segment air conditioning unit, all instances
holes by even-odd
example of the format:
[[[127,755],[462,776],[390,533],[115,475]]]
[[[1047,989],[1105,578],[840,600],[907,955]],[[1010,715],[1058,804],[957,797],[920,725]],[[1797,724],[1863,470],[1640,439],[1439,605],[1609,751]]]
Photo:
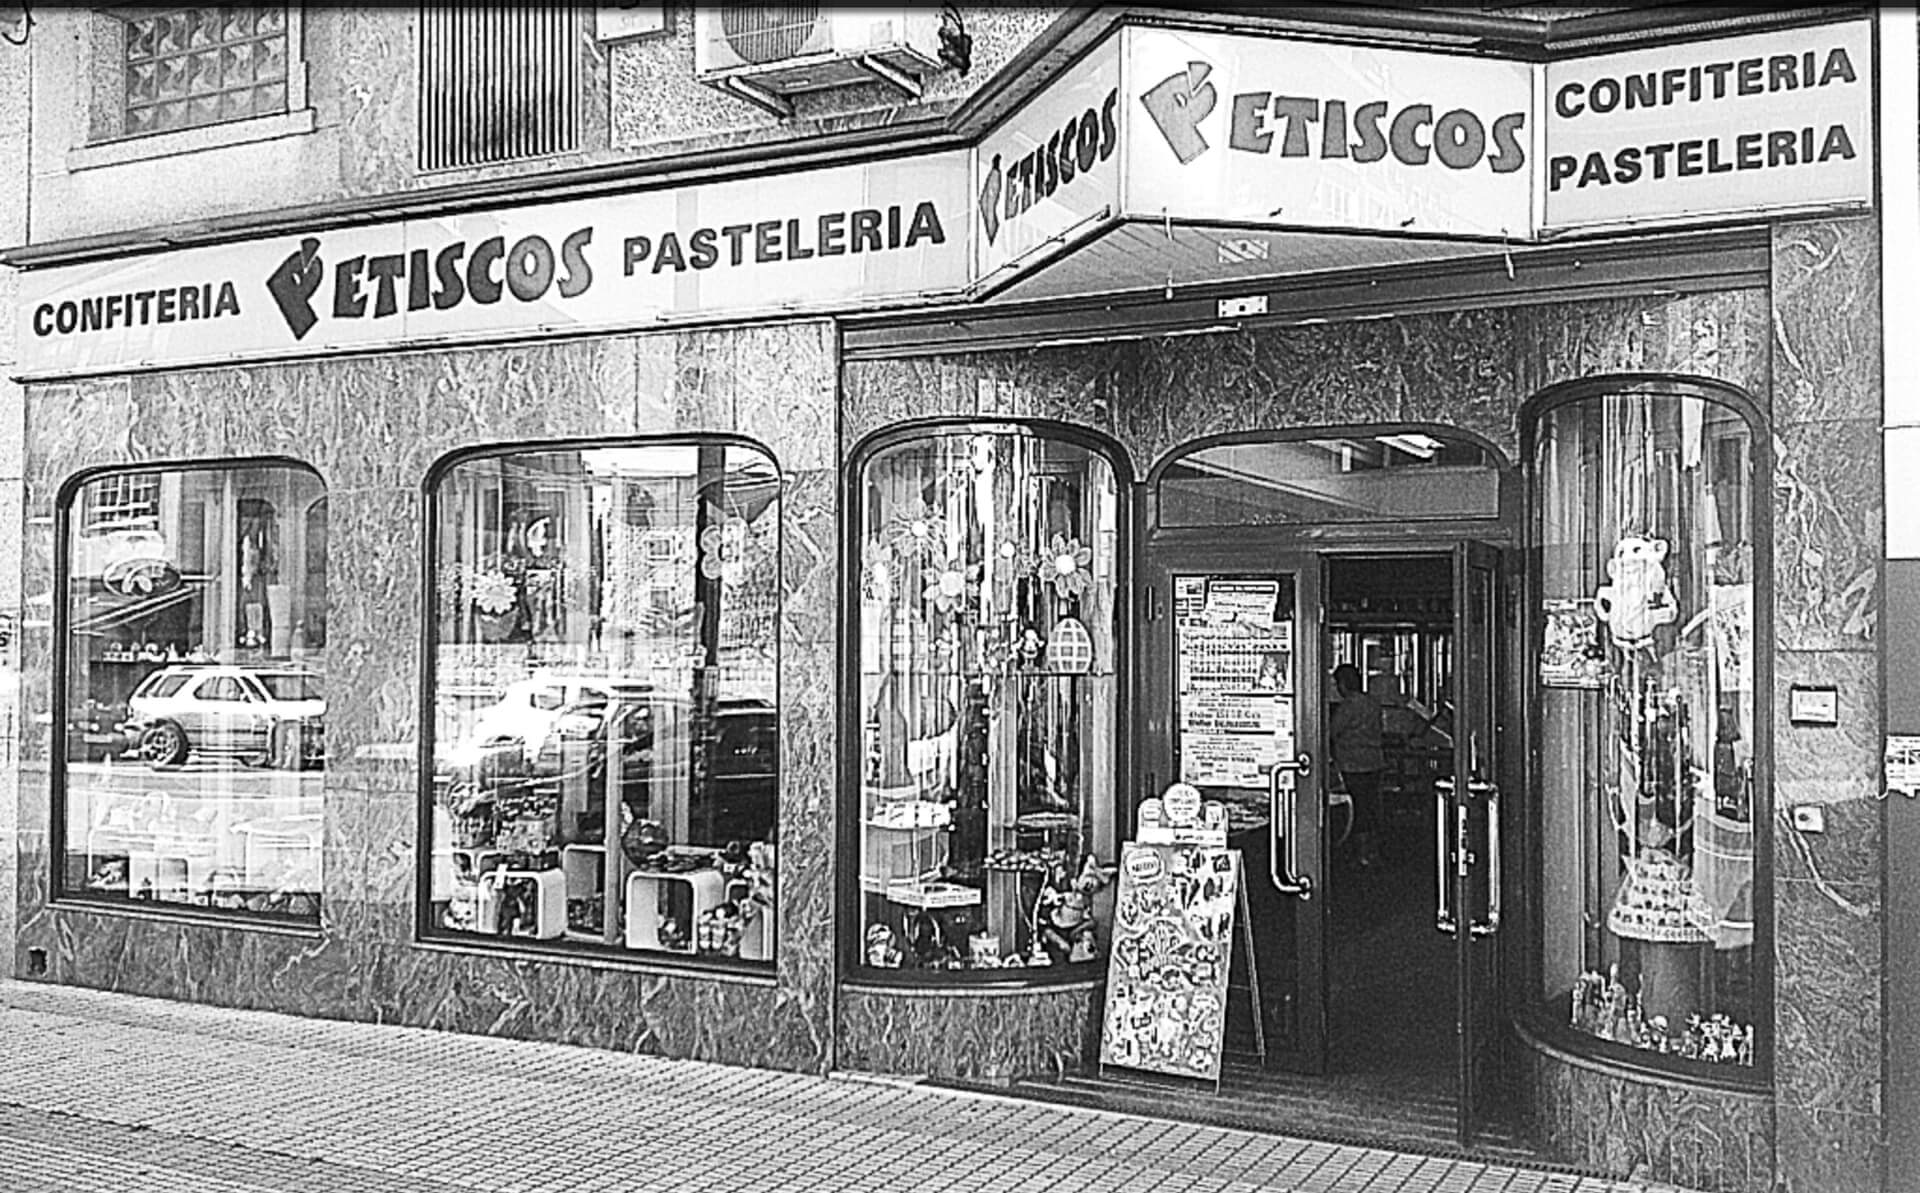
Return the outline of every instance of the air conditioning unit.
[[[940,11],[936,8],[867,9],[794,6],[731,6],[698,10],[695,15],[697,78],[783,116],[792,114],[788,98],[794,94],[876,81],[890,85],[912,99],[921,96],[920,76],[940,66]]]

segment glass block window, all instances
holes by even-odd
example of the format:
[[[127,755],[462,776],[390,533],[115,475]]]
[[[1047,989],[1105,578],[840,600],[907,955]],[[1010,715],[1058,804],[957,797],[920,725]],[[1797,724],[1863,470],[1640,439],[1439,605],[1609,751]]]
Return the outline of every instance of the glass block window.
[[[207,6],[147,12],[124,21],[124,135],[137,136],[279,114],[289,110],[289,38],[286,6]]]

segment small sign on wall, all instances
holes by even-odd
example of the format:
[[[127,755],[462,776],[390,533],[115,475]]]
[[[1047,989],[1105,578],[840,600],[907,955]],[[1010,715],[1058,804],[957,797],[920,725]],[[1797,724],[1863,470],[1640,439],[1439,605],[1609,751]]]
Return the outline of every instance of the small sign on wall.
[[[1789,720],[1792,725],[1823,727],[1837,726],[1839,722],[1837,688],[1826,685],[1793,685],[1789,691]]]
[[[668,32],[668,6],[664,4],[627,3],[595,6],[595,37],[600,43],[621,41]]]

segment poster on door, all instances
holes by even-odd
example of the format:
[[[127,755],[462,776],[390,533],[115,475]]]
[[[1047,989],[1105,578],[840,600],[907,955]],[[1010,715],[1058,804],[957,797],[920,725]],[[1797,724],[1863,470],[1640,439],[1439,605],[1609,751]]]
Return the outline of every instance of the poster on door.
[[[1191,1078],[1218,1080],[1224,1036],[1227,984],[1241,867],[1239,852],[1192,845],[1147,845],[1134,842],[1123,846],[1101,1042],[1100,1064]]]
[[[1289,604],[1283,602],[1283,582],[1276,578],[1180,577],[1174,592],[1180,779],[1208,788],[1261,789],[1274,763],[1294,751],[1294,710],[1292,698],[1292,623]]]

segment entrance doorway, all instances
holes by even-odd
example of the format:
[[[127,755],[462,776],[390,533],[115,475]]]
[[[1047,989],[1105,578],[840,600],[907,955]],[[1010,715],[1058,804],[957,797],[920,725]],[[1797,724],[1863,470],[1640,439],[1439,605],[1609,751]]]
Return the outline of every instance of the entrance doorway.
[[[1229,807],[1231,846],[1243,852],[1253,949],[1237,961],[1230,985],[1227,1049],[1239,1061],[1224,1086],[1241,1105],[1269,1103],[1284,1130],[1322,1122],[1321,1132],[1458,1146],[1519,1141],[1489,1126],[1497,1002],[1499,720],[1498,557],[1477,543],[1449,541],[1380,549],[1309,547],[1296,541],[1256,547],[1243,534],[1151,547],[1144,563],[1152,598],[1144,648],[1142,795],[1182,780]],[[1377,707],[1377,748],[1358,760],[1328,737],[1340,701]],[[1341,698],[1331,677],[1351,666],[1353,693]]]

